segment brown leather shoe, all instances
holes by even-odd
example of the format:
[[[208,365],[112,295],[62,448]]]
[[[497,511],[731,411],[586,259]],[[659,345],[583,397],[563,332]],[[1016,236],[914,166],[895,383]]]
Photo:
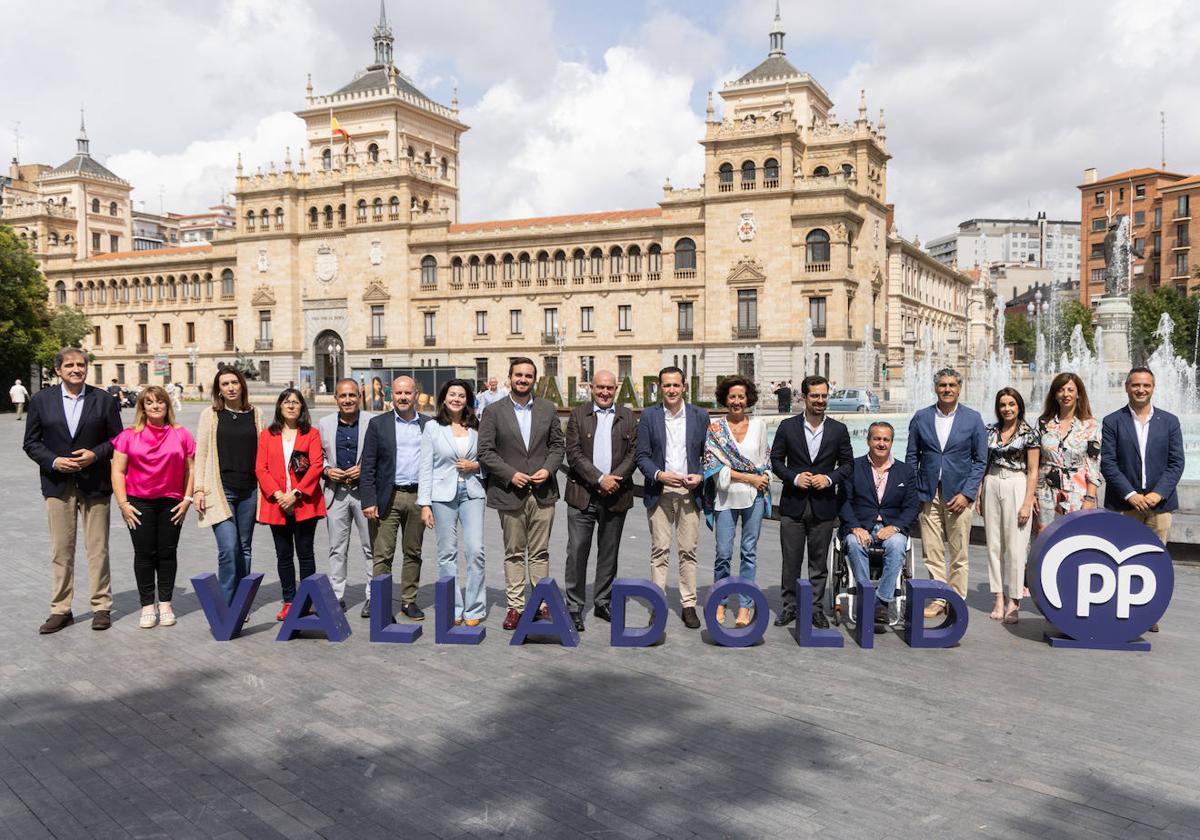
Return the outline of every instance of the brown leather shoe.
[[[945,613],[945,607],[943,602],[935,600],[929,603],[924,610],[924,618],[933,618]]]
[[[101,631],[109,629],[112,625],[110,611],[106,610],[96,610],[93,615],[92,624],[92,630]]]
[[[506,616],[502,625],[503,629],[507,631],[515,630],[520,620],[521,614],[519,611],[513,608],[509,608],[507,611]]]
[[[39,629],[39,634],[49,634],[54,633],[74,623],[74,618],[71,612],[66,613],[52,613],[45,622]]]
[[[1149,632],[1157,633],[1160,632],[1159,625],[1158,623],[1155,623],[1149,628]]]
[[[684,607],[681,613],[681,619],[685,626],[690,629],[698,629],[701,625],[696,609],[693,607]]]

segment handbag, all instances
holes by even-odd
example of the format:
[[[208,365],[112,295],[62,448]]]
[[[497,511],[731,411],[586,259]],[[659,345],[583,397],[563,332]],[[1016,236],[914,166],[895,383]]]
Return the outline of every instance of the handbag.
[[[311,466],[310,459],[307,453],[294,449],[289,460],[289,469],[295,474],[297,478],[302,478]]]

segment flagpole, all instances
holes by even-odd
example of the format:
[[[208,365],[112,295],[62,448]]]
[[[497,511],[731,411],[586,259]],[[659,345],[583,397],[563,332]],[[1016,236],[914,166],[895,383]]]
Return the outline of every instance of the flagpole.
[[[329,146],[330,154],[330,169],[333,170],[333,139],[334,135],[333,126],[333,111],[331,106],[329,110],[330,124]]]

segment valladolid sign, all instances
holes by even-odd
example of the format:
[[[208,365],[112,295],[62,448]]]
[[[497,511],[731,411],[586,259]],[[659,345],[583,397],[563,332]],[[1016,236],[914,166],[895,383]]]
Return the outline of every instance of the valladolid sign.
[[[1174,578],[1172,562],[1163,544],[1147,526],[1126,516],[1102,510],[1090,510],[1059,518],[1043,531],[1033,545],[1030,558],[1032,593],[1045,618],[1065,636],[1045,636],[1052,646],[1118,650],[1150,650],[1150,644],[1138,638],[1164,615],[1172,595]]]

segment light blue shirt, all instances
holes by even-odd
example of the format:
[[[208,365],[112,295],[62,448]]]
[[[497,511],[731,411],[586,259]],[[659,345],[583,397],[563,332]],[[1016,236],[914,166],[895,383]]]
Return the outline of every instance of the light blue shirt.
[[[394,482],[397,485],[417,484],[419,479],[421,430],[419,418],[415,412],[412,420],[405,420],[393,410],[395,425],[396,447],[396,468]]]
[[[504,389],[497,389],[496,393],[486,389],[479,393],[476,399],[476,410],[479,415],[490,405],[500,400],[509,393]]]
[[[615,419],[615,407],[604,408],[594,405],[594,411],[596,418],[596,429],[593,444],[592,463],[602,475],[611,474],[612,466],[612,432]]]
[[[73,438],[77,431],[80,421],[85,400],[86,386],[82,388],[78,397],[72,397],[63,384],[61,387],[63,408],[69,432]]]
[[[534,399],[532,395],[525,405],[522,405],[510,397],[510,401],[512,402],[517,422],[520,429],[523,441],[527,451],[530,444],[532,417],[532,411]]]

